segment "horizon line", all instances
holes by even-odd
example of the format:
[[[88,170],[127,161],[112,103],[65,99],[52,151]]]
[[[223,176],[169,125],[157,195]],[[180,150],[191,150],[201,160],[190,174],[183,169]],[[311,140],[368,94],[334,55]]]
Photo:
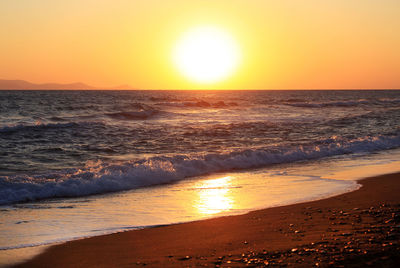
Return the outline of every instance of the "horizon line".
[[[252,91],[264,91],[268,90],[275,91],[292,91],[299,90],[310,91],[315,90],[315,91],[319,90],[320,91],[329,90],[333,91],[334,90],[338,91],[340,90],[344,91],[349,90],[400,90],[400,88],[296,88],[292,89],[288,88],[282,89],[267,89],[269,88],[263,89],[192,89],[194,88],[186,89],[152,89],[154,88],[148,89],[130,89],[96,88],[88,89],[90,88],[84,88],[80,89],[0,89],[0,91],[97,91],[111,91],[109,90],[118,91],[165,91],[169,90],[174,91],[185,91],[189,90],[198,91]]]

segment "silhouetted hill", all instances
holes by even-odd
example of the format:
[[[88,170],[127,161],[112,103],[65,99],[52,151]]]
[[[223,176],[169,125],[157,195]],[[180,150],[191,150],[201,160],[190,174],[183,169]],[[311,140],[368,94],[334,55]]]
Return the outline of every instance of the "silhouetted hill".
[[[28,90],[32,90],[36,89],[39,90],[41,89],[46,90],[50,90],[73,89],[77,90],[78,89],[95,89],[94,87],[87,85],[83,83],[73,83],[67,84],[51,83],[37,84],[31,83],[27,81],[21,80],[4,80],[0,79],[0,90],[13,90],[17,89],[21,90],[25,89]]]

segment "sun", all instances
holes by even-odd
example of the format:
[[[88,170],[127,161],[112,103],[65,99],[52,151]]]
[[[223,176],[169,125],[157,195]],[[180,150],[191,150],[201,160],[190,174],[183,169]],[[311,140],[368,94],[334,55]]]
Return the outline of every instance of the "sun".
[[[221,81],[232,75],[238,66],[240,59],[240,50],[237,41],[227,32],[220,28],[208,26],[203,26],[194,28],[184,34],[174,47],[173,56],[174,62],[180,72],[189,79],[199,83],[205,83],[209,84]]]

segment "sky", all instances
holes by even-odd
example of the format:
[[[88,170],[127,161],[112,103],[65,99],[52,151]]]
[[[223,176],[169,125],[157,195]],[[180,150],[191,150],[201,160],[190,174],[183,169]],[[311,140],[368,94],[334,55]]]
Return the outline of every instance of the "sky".
[[[109,87],[124,84],[140,89],[387,89],[400,88],[400,1],[396,0],[307,0],[302,1],[236,0],[70,0],[61,1],[46,0],[0,0],[0,79],[21,79],[36,83],[54,82],[59,83],[83,82],[97,87]],[[173,52],[180,38],[191,29],[203,26],[217,27],[230,35],[240,49],[240,62],[226,79],[211,83],[202,83],[184,76],[173,63]]]

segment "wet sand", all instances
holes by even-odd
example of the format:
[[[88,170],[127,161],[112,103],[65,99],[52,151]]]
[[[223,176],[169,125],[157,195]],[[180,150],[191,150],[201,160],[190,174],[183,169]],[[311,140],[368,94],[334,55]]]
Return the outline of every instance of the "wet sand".
[[[313,266],[345,266],[400,267],[400,173],[364,179],[359,182],[363,185],[361,190],[322,200],[255,211],[244,215],[223,217],[193,222],[125,232],[73,241],[53,246],[40,255],[17,267],[136,267],[140,266],[155,267],[191,267],[196,266],[225,267],[291,265],[308,267]]]

